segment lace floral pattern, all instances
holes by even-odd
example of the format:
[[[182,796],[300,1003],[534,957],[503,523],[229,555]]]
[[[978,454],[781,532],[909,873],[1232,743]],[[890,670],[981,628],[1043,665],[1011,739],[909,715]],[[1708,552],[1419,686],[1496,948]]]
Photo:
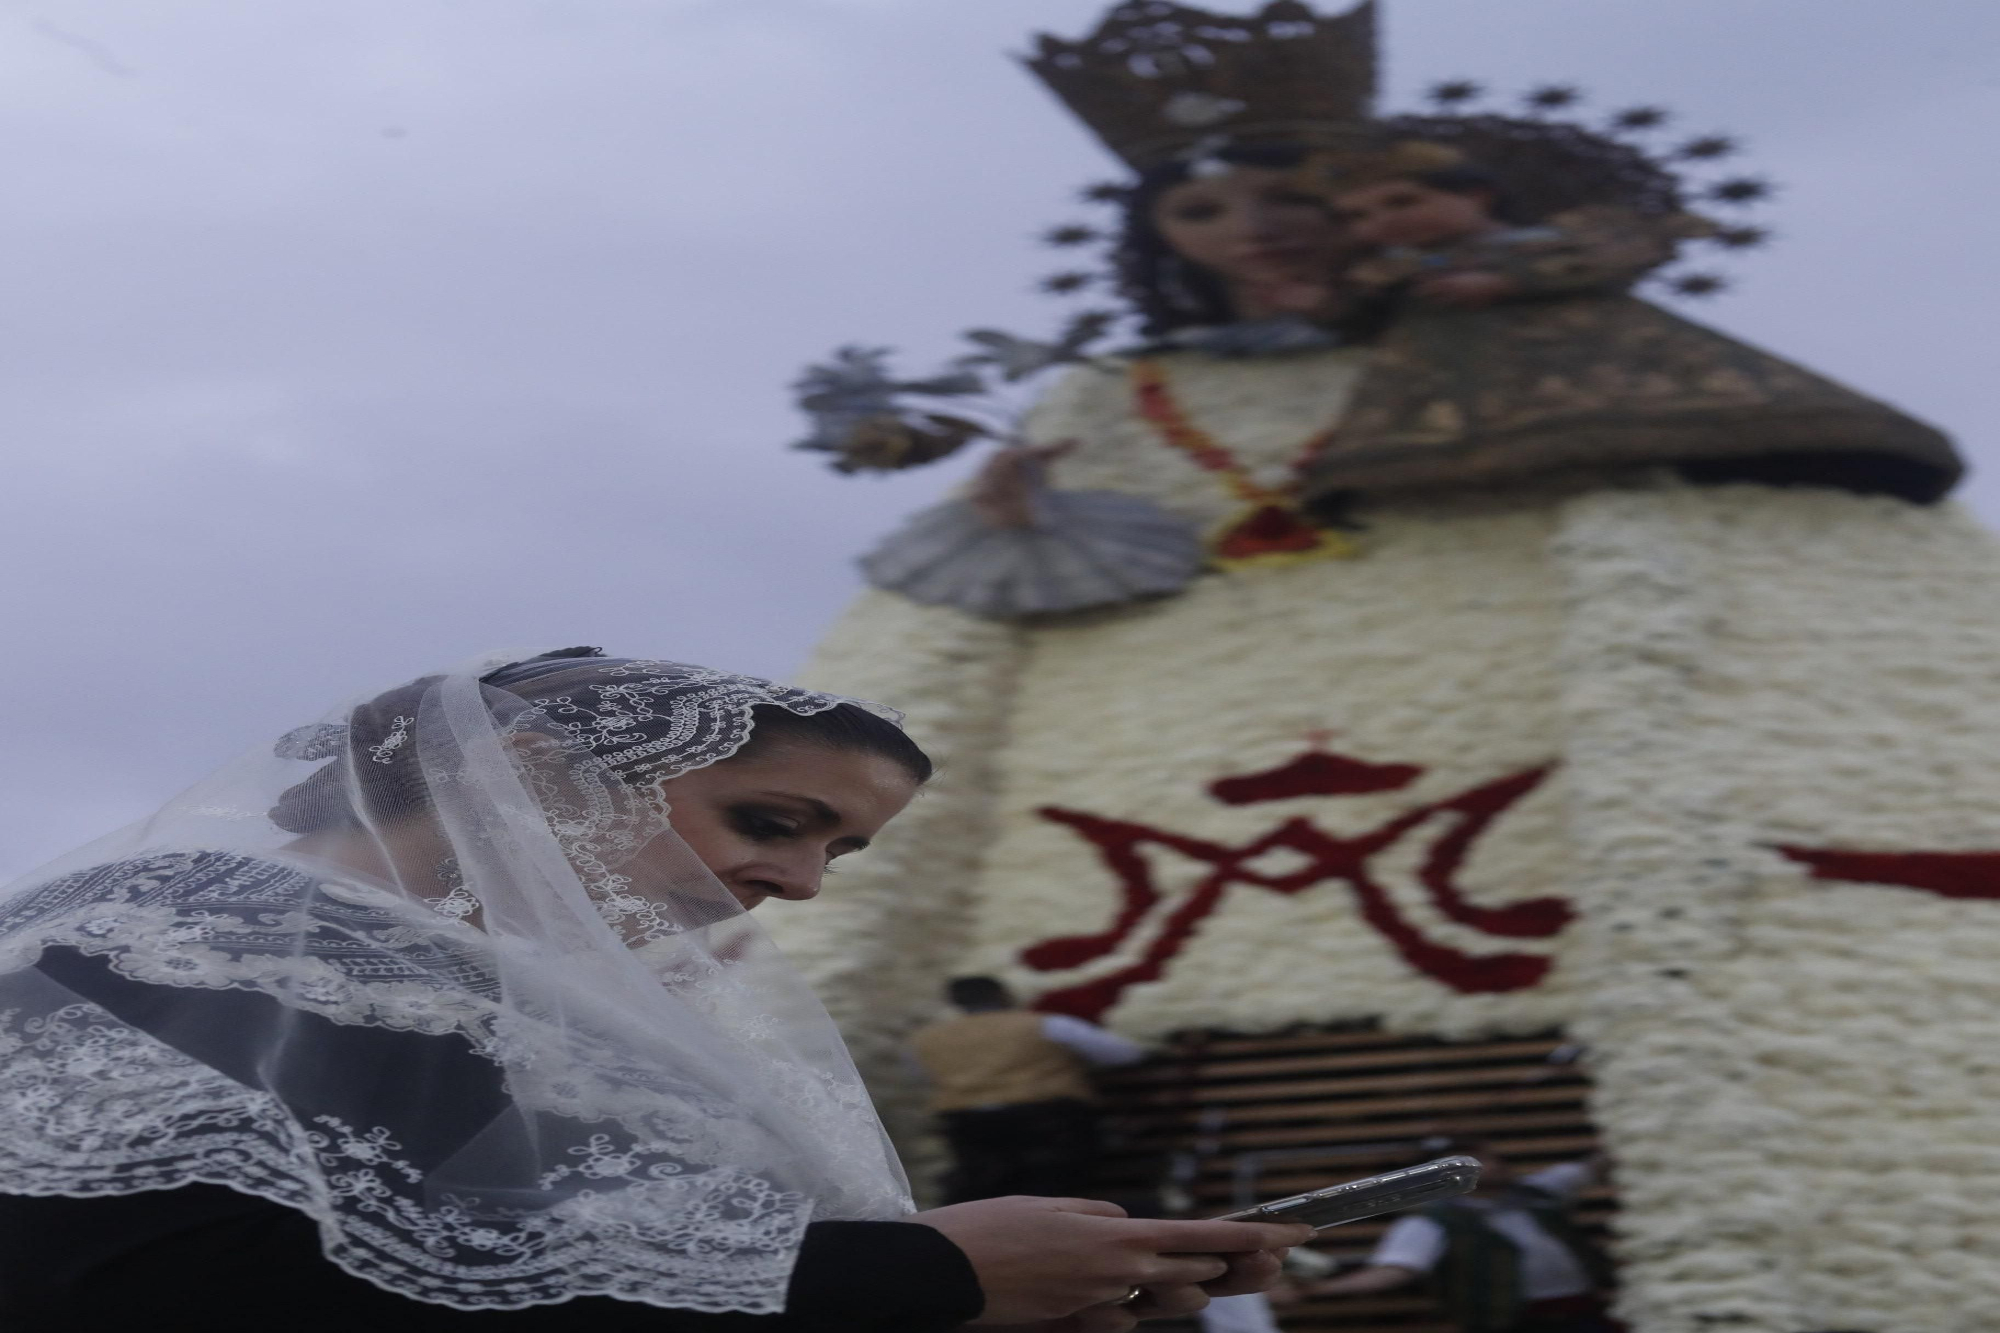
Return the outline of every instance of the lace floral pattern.
[[[751,1294],[785,1280],[808,1215],[803,1203],[739,1168],[678,1175],[668,1145],[637,1143],[601,1132],[571,1150],[577,1161],[540,1182],[545,1189],[571,1179],[588,1185],[556,1208],[509,1225],[423,1201],[426,1174],[398,1155],[400,1145],[385,1127],[362,1129],[326,1115],[302,1125],[284,1106],[122,1024],[94,1005],[77,1003],[0,1036],[0,1104],[13,1119],[26,1113],[46,1128],[38,1135],[0,1135],[0,1168],[11,1180],[34,1179],[41,1193],[94,1194],[213,1181],[298,1209],[337,1233],[329,1255],[346,1270],[417,1298],[465,1309],[516,1307],[580,1289],[645,1301],[666,1281],[709,1292],[702,1310],[775,1310]]]
[[[814,714],[851,702],[899,722],[901,714],[866,701],[790,687],[722,671],[670,662],[635,660],[601,668],[597,674],[613,679],[536,700],[535,706],[514,720],[514,728],[547,721],[629,781],[640,775],[671,776],[709,765],[736,753],[751,737],[754,707],[775,705],[799,714]]]
[[[435,1126],[363,1122],[300,1105],[231,1077],[52,980],[26,989],[31,1001],[0,1015],[0,1175],[16,1193],[91,1195],[208,1181],[305,1211],[329,1234],[328,1255],[348,1271],[415,1298],[467,1309],[508,1308],[590,1292],[701,1310],[776,1311],[805,1223],[831,1201],[867,1209],[865,1186],[812,1201],[739,1164],[771,1157],[768,1133],[695,1083],[644,1065],[608,1036],[581,1043],[574,1029],[552,1035],[495,1005],[496,963],[482,933],[368,886],[332,883],[270,860],[224,853],[164,854],[66,876],[25,894],[0,913],[0,935],[13,945],[5,967],[28,968],[45,948],[65,948],[105,961],[120,978],[188,991],[248,990],[338,1023],[465,1039],[545,1139],[568,1144],[535,1183],[533,1208],[505,1204],[453,1186],[449,1157],[428,1164],[405,1143],[434,1134]],[[826,1109],[829,1086],[788,1089],[796,1114]]]
[[[329,884],[270,860],[223,853],[183,852],[110,865],[55,880],[0,908],[0,971],[28,967],[45,947],[57,945],[108,958],[114,970],[134,980],[165,986],[256,989],[297,1008],[343,1023],[364,1023],[436,1033],[474,1032],[488,1010],[473,997],[492,996],[496,983],[477,934],[418,911],[388,893],[361,885]]]
[[[391,729],[381,742],[368,748],[368,752],[373,762],[380,764],[393,763],[395,752],[407,743],[415,719],[399,714],[392,719]]]

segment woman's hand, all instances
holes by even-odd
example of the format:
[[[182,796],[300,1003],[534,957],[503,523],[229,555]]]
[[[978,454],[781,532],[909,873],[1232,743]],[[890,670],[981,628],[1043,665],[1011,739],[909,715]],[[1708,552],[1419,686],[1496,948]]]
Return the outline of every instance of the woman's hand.
[[[1266,1290],[1279,1281],[1285,1249],[1251,1251],[1218,1255],[1228,1266],[1221,1276],[1202,1283],[1177,1286],[1154,1285],[1142,1286],[1140,1297],[1113,1308],[1126,1310],[1134,1320],[1182,1317],[1197,1313],[1214,1297],[1246,1294]],[[1094,1311],[1084,1311],[1074,1318],[1082,1319],[1092,1315]],[[1099,1333],[1095,1326],[1080,1333]]]
[[[1471,309],[1481,308],[1516,294],[1517,288],[1513,280],[1496,273],[1477,271],[1464,271],[1443,274],[1422,280],[1415,285],[1414,294],[1427,303]]]
[[[1210,1297],[1246,1294],[1269,1290],[1281,1280],[1284,1253],[1283,1249],[1253,1251],[1221,1256],[1229,1263],[1228,1271],[1221,1277],[1202,1284],[1204,1292]]]
[[[1033,498],[1040,484],[1042,466],[1073,448],[1075,441],[1065,441],[1051,445],[1007,448],[998,451],[989,458],[974,479],[967,494],[967,502],[990,525],[1002,528],[1025,528],[1033,525]]]
[[[1130,1219],[1116,1205],[1101,1201],[1014,1196],[954,1205],[914,1215],[907,1220],[938,1228],[968,1256],[987,1300],[979,1325],[1016,1325],[1066,1321],[1059,1333],[1121,1333],[1139,1318],[1191,1313],[1203,1307],[1211,1295],[1257,1290],[1276,1277],[1276,1260],[1269,1255],[1309,1238],[1311,1229],[1300,1225]],[[1124,1298],[1136,1287],[1142,1293],[1128,1304]]]
[[[1307,1294],[1295,1283],[1287,1278],[1276,1282],[1265,1291],[1266,1298],[1273,1308],[1279,1310],[1287,1309],[1300,1303]]]
[[[1137,1299],[1093,1306],[1065,1318],[1009,1328],[989,1328],[986,1333],[1128,1333],[1140,1320],[1183,1317],[1200,1312],[1214,1296],[1243,1294],[1264,1289],[1280,1269],[1283,1251],[1256,1251],[1222,1257],[1229,1261],[1230,1272],[1207,1283],[1172,1287],[1144,1287]]]

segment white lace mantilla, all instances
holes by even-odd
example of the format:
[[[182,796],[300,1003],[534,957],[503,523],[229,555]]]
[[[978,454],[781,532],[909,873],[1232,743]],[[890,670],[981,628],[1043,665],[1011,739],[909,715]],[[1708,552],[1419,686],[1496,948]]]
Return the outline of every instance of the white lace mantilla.
[[[171,987],[240,988],[255,990],[335,1021],[475,1036],[491,1010],[473,997],[493,997],[496,981],[482,937],[370,887],[330,883],[270,860],[228,853],[182,852],[100,867],[52,881],[0,908],[0,973],[31,966],[47,947],[63,946],[106,958],[117,972],[136,981]]]
[[[34,889],[0,910],[0,995],[0,1188],[17,1194],[114,1195],[208,1181],[301,1210],[319,1223],[329,1257],[350,1273],[418,1299],[465,1309],[508,1308],[596,1293],[679,1308],[775,1312],[814,1202],[734,1162],[757,1161],[756,1131],[665,1070],[637,1068],[628,1054],[591,1068],[549,1068],[534,1032],[497,1030],[496,967],[480,932],[368,888],[337,885],[269,860],[227,853],[163,853],[70,875]],[[250,994],[363,1032],[370,1070],[276,1071],[262,1088],[229,1073],[228,1026],[202,1007],[227,992],[268,1016]],[[437,1108],[382,1097],[374,1120],[336,1113],[408,1059],[450,1073],[473,1112],[441,1148]],[[518,1126],[535,1133],[540,1168],[487,1195],[454,1187],[463,1151]]]

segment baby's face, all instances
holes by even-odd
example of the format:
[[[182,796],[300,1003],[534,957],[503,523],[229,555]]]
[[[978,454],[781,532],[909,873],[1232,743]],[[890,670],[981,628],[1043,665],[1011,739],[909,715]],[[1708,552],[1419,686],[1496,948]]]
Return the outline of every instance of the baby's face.
[[[1485,192],[1460,193],[1406,180],[1391,180],[1343,192],[1335,200],[1335,214],[1353,238],[1366,244],[1432,248],[1478,234],[1494,227],[1490,196]]]

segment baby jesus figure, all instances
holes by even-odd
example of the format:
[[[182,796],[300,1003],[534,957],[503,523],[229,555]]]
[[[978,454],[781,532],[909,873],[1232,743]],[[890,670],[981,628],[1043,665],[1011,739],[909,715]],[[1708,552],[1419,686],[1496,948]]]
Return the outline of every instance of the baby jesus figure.
[[[1618,471],[1665,465],[1694,480],[1834,485],[1930,501],[1948,488],[1958,466],[1947,442],[1932,429],[1809,371],[1687,320],[1629,293],[1648,272],[1674,258],[1679,243],[1713,229],[1699,216],[1600,203],[1530,220],[1517,214],[1503,180],[1444,145],[1406,140],[1369,155],[1316,159],[1303,170],[1368,253],[1346,271],[1343,282],[1379,308],[1386,325],[1351,409],[1308,474],[1306,498],[1324,512],[1339,513],[1359,495],[1418,489],[1480,487],[1561,471]]]
[[[1477,309],[1505,300],[1596,290],[1623,291],[1650,269],[1673,259],[1675,242],[1713,230],[1705,220],[1684,213],[1648,220],[1628,211],[1606,208],[1574,210],[1534,226],[1516,220],[1499,177],[1478,167],[1454,163],[1362,183],[1334,194],[1331,204],[1353,239],[1373,252],[1348,271],[1348,280],[1365,290],[1400,294],[1422,305]]]

